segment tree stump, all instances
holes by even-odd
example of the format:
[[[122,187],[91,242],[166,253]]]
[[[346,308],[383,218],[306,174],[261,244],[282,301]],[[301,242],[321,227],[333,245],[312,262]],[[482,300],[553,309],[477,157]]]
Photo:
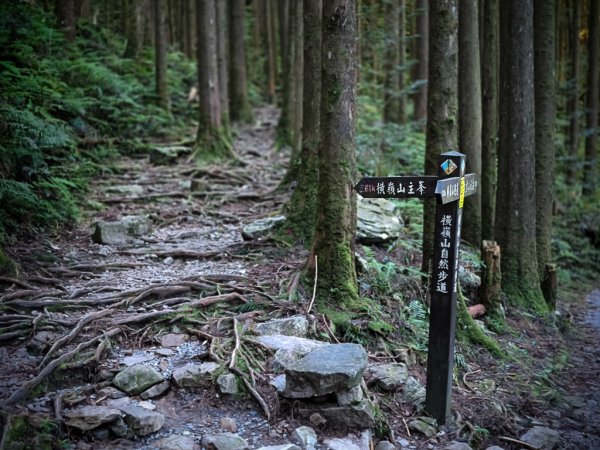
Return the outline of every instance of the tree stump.
[[[501,253],[500,246],[494,241],[484,240],[482,244],[482,253],[484,266],[482,274],[481,287],[481,302],[486,308],[488,312],[497,311],[501,296]]]

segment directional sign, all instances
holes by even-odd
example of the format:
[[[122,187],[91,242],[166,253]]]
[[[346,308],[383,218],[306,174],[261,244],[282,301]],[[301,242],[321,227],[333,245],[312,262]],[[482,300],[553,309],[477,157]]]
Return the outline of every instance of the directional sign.
[[[439,156],[437,176],[411,176],[362,178],[354,188],[359,195],[368,198],[436,198],[434,250],[430,282],[430,292],[431,302],[427,373],[426,410],[441,424],[447,423],[450,413],[450,396],[452,383],[456,318],[458,263],[464,198],[477,192],[479,181],[476,174],[465,174],[466,160],[465,155],[457,152],[448,152]]]

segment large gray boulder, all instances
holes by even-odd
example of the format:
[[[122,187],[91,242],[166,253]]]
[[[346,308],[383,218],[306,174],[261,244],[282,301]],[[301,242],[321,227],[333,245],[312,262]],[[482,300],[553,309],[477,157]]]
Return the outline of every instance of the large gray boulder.
[[[361,402],[344,406],[333,404],[324,404],[305,409],[298,409],[299,414],[304,417],[310,417],[312,414],[317,413],[324,418],[328,427],[338,430],[359,429],[364,429],[369,428],[375,425],[375,410],[371,401],[364,399]]]
[[[134,237],[140,237],[150,232],[150,219],[144,216],[126,216],[117,221],[100,221],[95,224],[95,230],[91,238],[95,243],[107,245],[123,245],[132,241]]]
[[[273,320],[257,324],[253,327],[257,333],[261,335],[281,335],[301,337],[305,337],[308,331],[308,320],[303,316],[298,315],[286,318]]]
[[[83,432],[91,431],[105,424],[108,424],[117,420],[121,417],[121,411],[117,409],[103,406],[86,406],[75,409],[64,411],[65,424],[70,427],[75,428]]]
[[[120,410],[125,416],[124,420],[127,425],[131,435],[144,436],[160,430],[165,422],[165,418],[163,414],[151,411],[142,407],[134,405],[128,405],[130,406],[121,407]]]
[[[246,440],[235,434],[227,432],[228,433],[212,434],[207,434],[202,437],[202,445],[208,450],[247,450],[250,448]]]
[[[546,427],[535,426],[520,437],[520,440],[529,444],[533,447],[542,450],[553,450],[560,444],[560,436],[557,431]]]
[[[131,366],[118,373],[113,380],[113,384],[118,388],[127,393],[133,395],[138,395],[154,385],[164,381],[163,377],[156,369],[142,364]]]
[[[285,370],[286,378],[286,384],[283,396],[289,398],[307,398],[329,394],[349,389],[359,384],[367,364],[367,355],[365,349],[359,344],[333,344],[317,348]]]
[[[265,335],[256,337],[256,340],[265,347],[276,351],[271,363],[273,370],[278,371],[287,368],[306,355],[317,348],[330,344],[325,342],[308,339],[300,337],[281,335]]]
[[[206,386],[210,384],[218,371],[220,370],[220,365],[213,362],[200,363],[202,364],[194,363],[190,363],[173,371],[172,376],[173,381],[178,387],[185,388],[189,388]]]
[[[366,243],[384,243],[399,238],[403,227],[403,223],[397,211],[397,207],[390,201],[383,199],[369,199],[358,196],[357,201],[357,238],[359,242]]]

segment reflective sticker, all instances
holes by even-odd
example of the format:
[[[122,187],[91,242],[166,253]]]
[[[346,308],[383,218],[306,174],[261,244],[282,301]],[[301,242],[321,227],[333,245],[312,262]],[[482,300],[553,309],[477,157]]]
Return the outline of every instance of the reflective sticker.
[[[459,208],[463,208],[465,193],[465,179],[463,176],[460,181],[460,191],[459,204]]]

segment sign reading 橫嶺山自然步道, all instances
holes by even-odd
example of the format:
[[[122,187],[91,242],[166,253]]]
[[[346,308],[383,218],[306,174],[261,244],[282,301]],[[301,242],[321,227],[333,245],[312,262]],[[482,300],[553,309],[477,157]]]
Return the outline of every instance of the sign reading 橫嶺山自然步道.
[[[462,211],[465,197],[474,194],[478,188],[478,178],[476,174],[465,174],[466,158],[464,154],[452,151],[439,155],[438,176],[418,176],[372,177],[363,178],[356,184],[355,191],[364,198],[436,198],[434,250],[431,269],[430,290],[431,297],[427,376],[426,409],[440,424],[445,424],[450,416],[450,398],[452,379],[456,317],[458,263],[462,218]]]

